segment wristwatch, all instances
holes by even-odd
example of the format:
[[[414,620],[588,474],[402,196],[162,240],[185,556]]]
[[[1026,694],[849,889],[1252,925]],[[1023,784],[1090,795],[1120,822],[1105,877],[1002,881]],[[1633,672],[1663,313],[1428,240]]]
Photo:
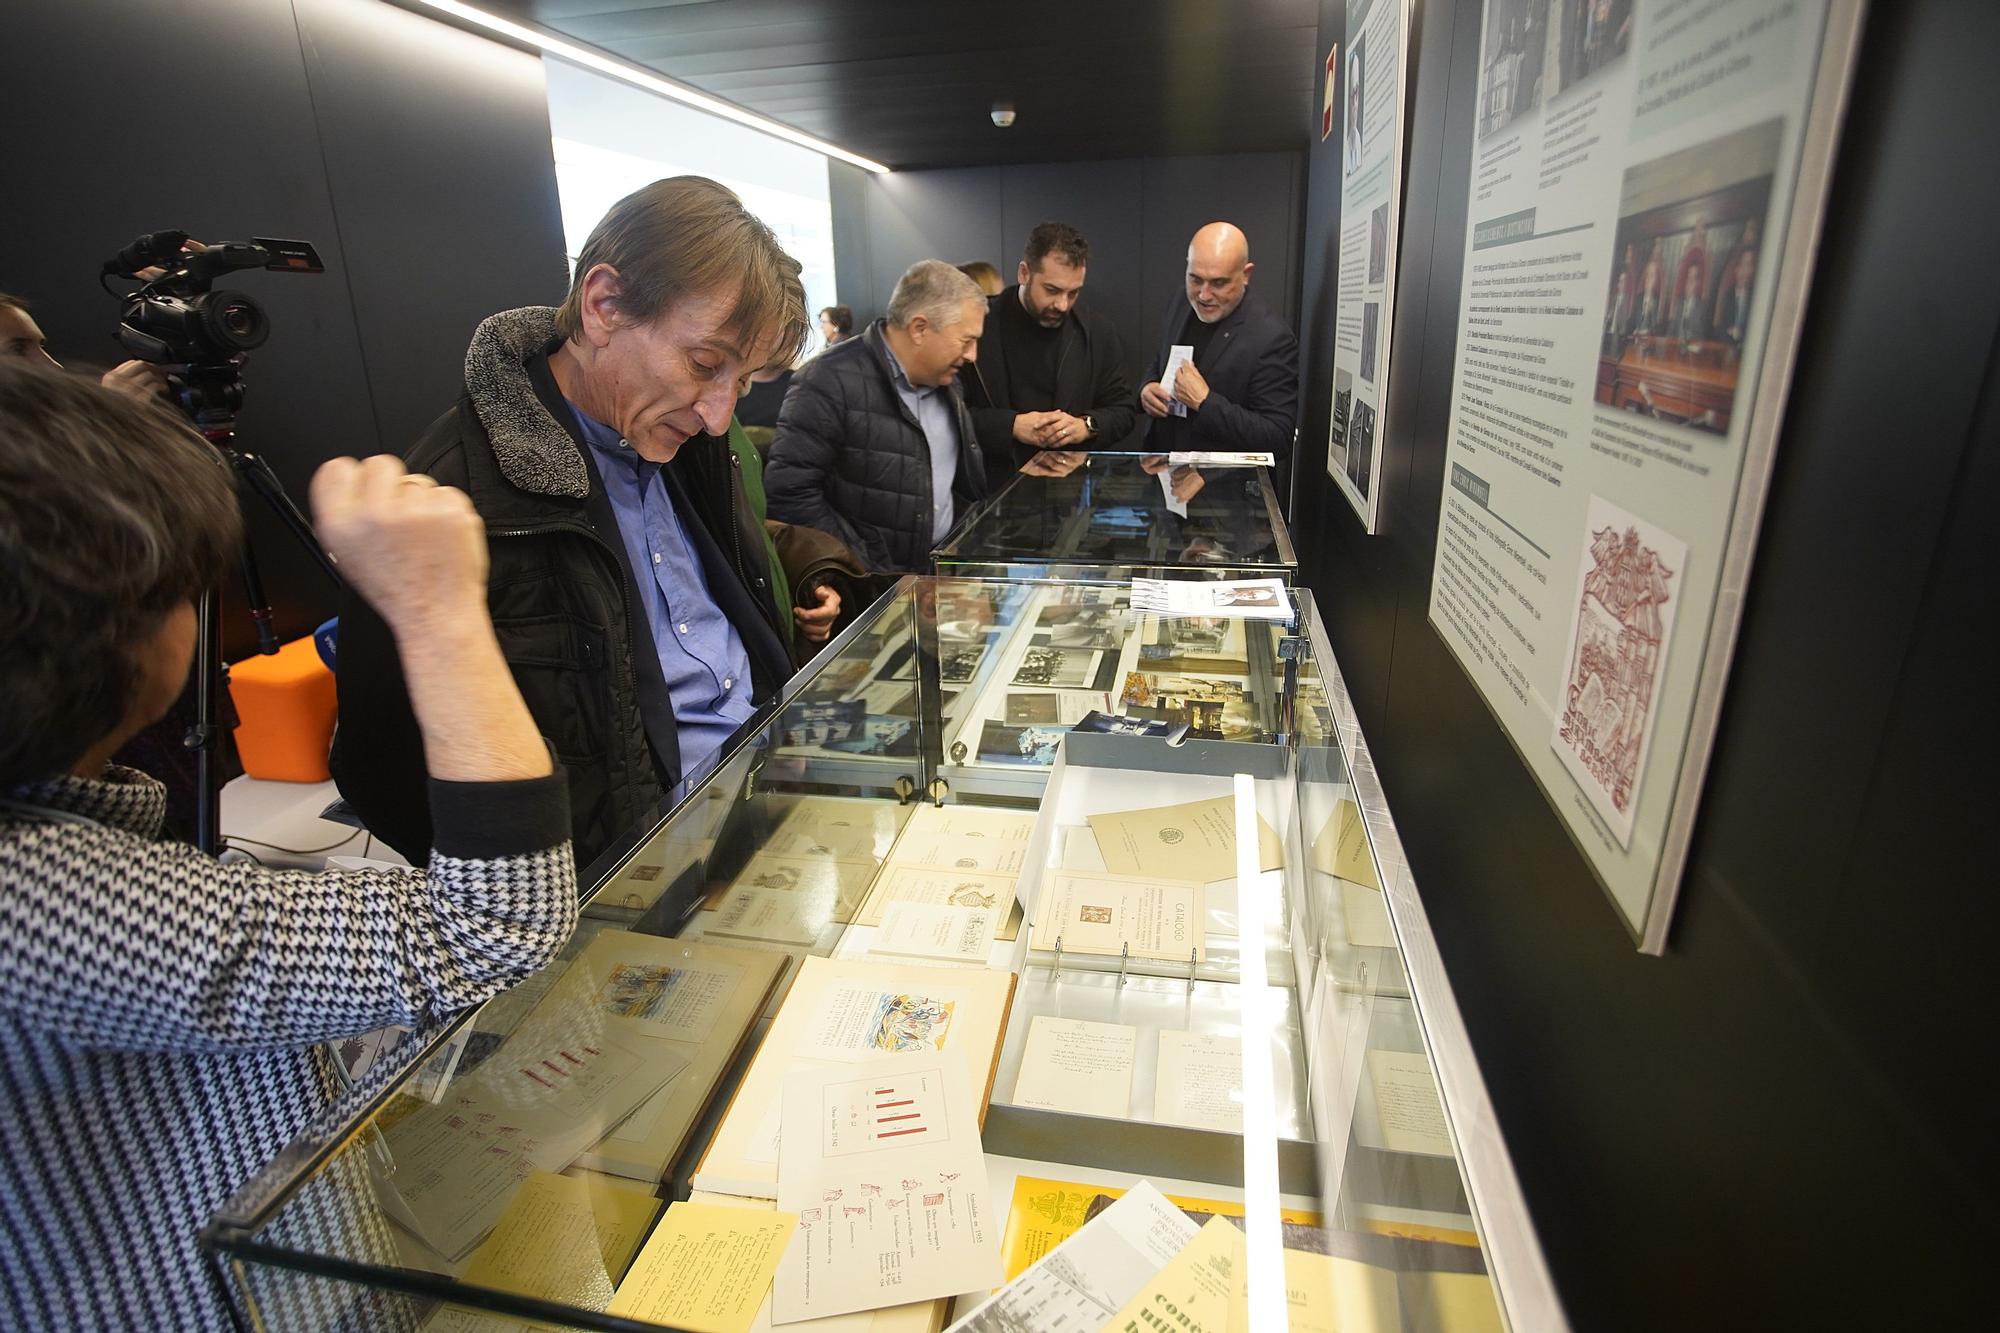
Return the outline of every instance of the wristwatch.
[[[1086,437],[1093,437],[1097,434],[1097,429],[1094,416],[1086,414],[1082,419],[1086,432]]]

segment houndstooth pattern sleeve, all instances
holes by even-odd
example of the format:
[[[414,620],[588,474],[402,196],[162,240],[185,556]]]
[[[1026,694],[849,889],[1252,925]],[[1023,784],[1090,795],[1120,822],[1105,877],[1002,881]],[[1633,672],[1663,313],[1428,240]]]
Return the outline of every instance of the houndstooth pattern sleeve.
[[[404,869],[315,873],[218,862],[185,845],[155,842],[115,828],[61,822],[22,829],[0,843],[0,870],[10,885],[0,905],[0,1007],[52,1037],[82,1046],[140,1051],[214,1052],[311,1043],[391,1024],[414,1025],[480,1000],[552,960],[575,923],[575,878],[568,842],[529,854],[477,861],[434,854],[428,872]]]

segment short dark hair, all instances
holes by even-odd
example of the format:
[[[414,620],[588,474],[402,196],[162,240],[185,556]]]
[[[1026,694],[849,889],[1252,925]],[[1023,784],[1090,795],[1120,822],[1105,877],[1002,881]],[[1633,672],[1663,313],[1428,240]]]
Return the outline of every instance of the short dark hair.
[[[162,616],[218,580],[239,547],[241,522],[231,476],[221,457],[164,408],[151,408],[68,373],[0,364],[0,625],[0,788],[59,776],[127,719],[143,679],[133,649],[158,629]]]
[[[642,323],[658,318],[679,300],[736,286],[738,297],[726,326],[751,337],[774,331],[779,339],[770,365],[790,365],[803,350],[809,333],[799,262],[784,251],[772,229],[748,211],[734,192],[705,176],[678,176],[651,183],[614,204],[593,230],[578,256],[569,293],[556,314],[556,330],[571,341],[581,336],[581,291],[584,278],[597,264],[607,264],[618,272],[621,309]]]
[[[1031,269],[1036,268],[1044,257],[1055,251],[1068,266],[1087,267],[1089,251],[1088,242],[1080,231],[1070,224],[1059,222],[1044,222],[1032,228],[1022,257]]]
[[[821,318],[830,320],[838,333],[844,336],[852,334],[854,320],[851,308],[845,305],[834,305],[821,309],[820,314]]]
[[[12,308],[20,310],[26,314],[30,310],[28,300],[4,291],[0,291],[0,308]]]

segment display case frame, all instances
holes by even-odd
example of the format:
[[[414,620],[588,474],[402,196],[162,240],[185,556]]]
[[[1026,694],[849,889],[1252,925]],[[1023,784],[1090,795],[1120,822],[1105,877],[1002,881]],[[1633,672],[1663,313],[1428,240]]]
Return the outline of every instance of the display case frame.
[[[1179,514],[1170,509],[1157,477],[1141,472],[1142,452],[1099,450],[1084,454],[1076,470],[1061,477],[1018,471],[990,496],[971,507],[931,553],[932,572],[942,576],[983,579],[1123,583],[1135,577],[1216,578],[1278,578],[1290,585],[1297,579],[1298,558],[1277,500],[1270,469],[1259,465],[1205,468],[1205,484]],[[1131,530],[1121,536],[1111,531],[1113,518]]]
[[[1219,1197],[1242,1197],[1261,1171],[1284,1197],[1320,1199],[1329,1225],[1360,1235],[1383,1218],[1465,1212],[1501,1318],[1516,1328],[1564,1329],[1563,1315],[1345,682],[1310,594],[1298,593],[1297,619],[1269,631],[1278,727],[1269,741],[1169,740],[1073,733],[1038,789],[1019,799],[972,802],[1017,810],[1040,806],[1028,863],[1050,865],[1054,815],[1090,770],[1155,775],[1164,800],[1176,775],[1280,794],[1266,811],[1283,842],[1283,868],[1252,877],[1281,886],[1260,950],[1190,976],[1169,966],[1080,957],[1052,959],[1033,946],[1029,921],[988,960],[1018,976],[998,1047],[984,1143],[988,1155],[1114,1175],[1198,1182]],[[728,753],[678,789],[658,816],[589,869],[588,928],[679,935],[712,888],[706,870],[683,886],[672,873],[652,903],[608,901],[635,866],[674,863],[663,847],[693,848],[705,866],[736,820],[752,819],[753,856],[772,844],[784,821],[754,822],[756,810],[860,788],[903,829],[918,802],[953,807],[973,796],[944,755],[936,628],[938,600],[965,581],[910,578],[839,636]],[[1258,1139],[1182,1123],[1085,1115],[1018,1104],[1011,1095],[1034,1017],[1063,1010],[1054,993],[1144,996],[1230,1018],[1238,978],[1281,996],[1280,1132]],[[219,1208],[202,1237],[227,1279],[253,1294],[259,1282],[322,1282],[404,1303],[422,1322],[433,1302],[573,1328],[636,1330],[661,1326],[465,1283],[450,1275],[273,1243],[274,1222],[361,1152],[386,1108],[479,1019],[477,1009],[410,1037]],[[825,693],[824,678],[863,656],[877,664],[905,637],[915,673],[909,754],[857,754],[783,742],[785,709]],[[1428,1158],[1370,1143],[1372,1104],[1361,1092],[1370,1050],[1409,1051],[1432,1069],[1454,1152]],[[1316,863],[1315,830],[1338,799],[1353,800],[1394,946],[1354,944]],[[703,1142],[723,1115],[779,1001],[745,1035],[685,1150],[660,1177],[665,1194],[683,1198]],[[792,953],[862,957],[873,927],[845,923]],[[1068,1005],[1070,1016],[1132,1014],[1113,1002]],[[776,984],[781,993],[798,969],[790,966]]]

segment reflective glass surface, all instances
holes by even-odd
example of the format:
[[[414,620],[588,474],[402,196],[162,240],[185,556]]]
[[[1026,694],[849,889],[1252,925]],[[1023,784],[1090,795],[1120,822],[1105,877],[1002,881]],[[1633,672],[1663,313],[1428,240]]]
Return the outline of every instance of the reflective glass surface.
[[[1205,467],[1198,469],[1198,488],[1178,511],[1143,456],[1092,451],[1063,476],[1020,472],[966,516],[933,554],[936,573],[989,578],[1050,578],[1122,582],[1134,577],[1169,573],[1182,577],[1279,577],[1291,582],[1298,564],[1265,467]]]
[[[835,642],[721,763],[594,877],[582,924],[561,960],[443,1031],[387,1051],[339,1105],[221,1211],[209,1236],[265,1327],[481,1330],[674,1327],[668,1293],[687,1276],[660,1260],[682,1200],[768,1214],[779,1192],[785,1078],[913,1050],[963,1062],[983,1111],[984,1208],[1008,1293],[969,1328],[1118,1327],[1132,1301],[1240,1301],[1250,1329],[1493,1329],[1504,1324],[1422,994],[1403,963],[1405,868],[1388,822],[1350,762],[1348,712],[1307,592],[1288,622],[1195,620],[1137,614],[1107,586],[910,578]],[[991,1282],[944,1300],[898,1304],[889,1285],[868,1328],[934,1329],[979,1307]],[[1119,1238],[1151,1206],[1175,1243],[1149,1258]],[[1026,1270],[1072,1236],[1079,1265]]]

